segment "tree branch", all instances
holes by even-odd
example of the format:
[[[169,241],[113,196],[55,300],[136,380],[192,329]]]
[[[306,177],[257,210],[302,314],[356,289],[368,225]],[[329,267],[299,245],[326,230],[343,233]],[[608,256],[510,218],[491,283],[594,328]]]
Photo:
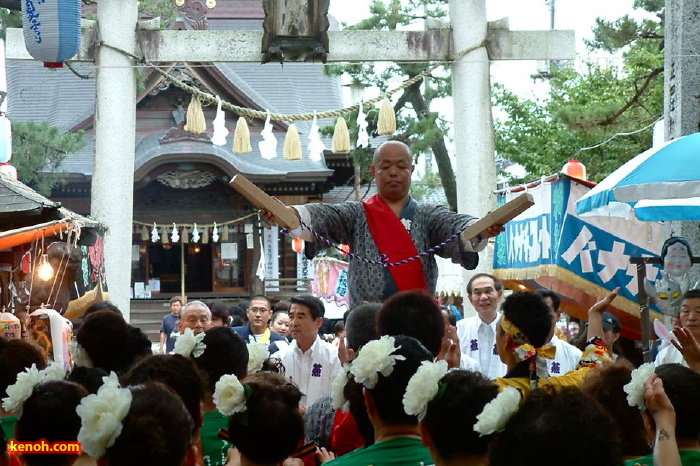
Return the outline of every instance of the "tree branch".
[[[639,87],[633,96],[629,99],[625,105],[612,115],[598,123],[599,126],[606,126],[613,123],[629,109],[633,105],[639,101],[639,99],[648,87],[652,80],[664,70],[663,66],[654,69],[644,77],[644,81],[641,87]]]

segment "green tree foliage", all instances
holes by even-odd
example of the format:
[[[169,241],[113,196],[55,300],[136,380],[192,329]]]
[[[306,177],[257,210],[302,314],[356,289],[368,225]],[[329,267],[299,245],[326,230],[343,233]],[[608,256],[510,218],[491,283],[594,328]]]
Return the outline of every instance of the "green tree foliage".
[[[18,170],[20,180],[40,193],[46,196],[50,196],[52,189],[65,183],[65,173],[60,171],[60,165],[67,154],[77,152],[85,146],[82,130],[74,133],[62,133],[59,129],[44,122],[26,121],[28,122],[12,122],[12,130],[13,152],[11,162]],[[50,172],[52,175],[47,176],[41,172]]]
[[[437,165],[442,185],[451,208],[456,210],[456,186],[455,177],[445,142],[448,124],[437,112],[431,111],[431,104],[434,99],[449,96],[451,92],[449,72],[443,69],[437,69],[431,78],[408,88],[398,94],[398,100],[394,99],[394,109],[397,115],[397,133],[391,138],[404,142],[410,146],[416,159],[423,153],[432,151]],[[348,28],[358,30],[394,30],[402,26],[406,26],[428,18],[446,18],[446,0],[374,0],[370,6],[370,17]],[[411,78],[430,66],[430,63],[356,63],[347,65],[327,67],[331,74],[349,73],[353,80],[353,84],[369,87],[376,87],[383,92]],[[361,165],[364,173],[371,160],[372,150],[354,150],[355,161]],[[376,132],[378,111],[370,110],[367,114],[370,134]],[[347,118],[352,135],[357,133],[355,122],[356,115]]]
[[[497,153],[499,157],[522,165],[527,171],[529,179],[558,172],[571,157],[581,160],[587,167],[589,179],[599,181],[625,162],[651,146],[652,129],[634,132],[656,121],[663,113],[663,25],[661,21],[644,20],[636,21],[628,15],[614,21],[598,19],[594,28],[594,39],[586,44],[593,50],[602,50],[624,58],[612,65],[597,62],[586,64],[583,70],[576,70],[571,66],[553,67],[549,82],[551,91],[548,97],[540,100],[522,99],[496,83],[493,90],[494,102],[508,117],[495,121]],[[664,1],[638,0],[634,6],[650,12],[660,12]],[[619,136],[594,149],[581,151],[582,148],[592,147],[616,134],[635,132],[628,136]]]

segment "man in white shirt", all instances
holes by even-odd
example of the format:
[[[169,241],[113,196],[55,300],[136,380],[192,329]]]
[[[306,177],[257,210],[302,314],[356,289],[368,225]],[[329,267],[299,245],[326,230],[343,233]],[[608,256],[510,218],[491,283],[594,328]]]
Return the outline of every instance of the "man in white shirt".
[[[293,338],[292,343],[286,348],[276,353],[271,357],[280,359],[285,369],[285,375],[288,379],[296,384],[304,395],[299,403],[305,408],[312,405],[317,398],[331,391],[332,383],[340,369],[341,365],[338,355],[338,348],[323,340],[317,335],[323,322],[325,309],[321,300],[310,295],[300,295],[292,298],[289,311],[290,321],[290,333]]]
[[[457,334],[459,339],[461,352],[474,358],[479,364],[482,373],[489,378],[503,377],[506,373],[507,366],[501,362],[495,345],[496,326],[500,315],[497,311],[497,307],[501,300],[503,293],[503,284],[498,278],[486,273],[474,274],[467,284],[467,297],[477,312],[476,316],[463,319],[457,322]]]
[[[576,370],[578,362],[582,354],[581,350],[565,341],[558,338],[555,333],[556,323],[561,318],[561,313],[560,306],[561,300],[558,294],[552,290],[544,289],[540,289],[536,292],[542,296],[549,309],[552,316],[552,325],[551,336],[547,345],[556,347],[556,351],[555,358],[546,360],[549,376],[557,376],[562,375],[572,370]]]
[[[680,319],[680,326],[689,330],[696,340],[700,342],[700,289],[694,289],[688,291],[683,295],[679,317]],[[655,360],[656,365],[672,363],[679,363],[687,367],[689,366],[682,353],[673,345],[669,345],[660,351]]]

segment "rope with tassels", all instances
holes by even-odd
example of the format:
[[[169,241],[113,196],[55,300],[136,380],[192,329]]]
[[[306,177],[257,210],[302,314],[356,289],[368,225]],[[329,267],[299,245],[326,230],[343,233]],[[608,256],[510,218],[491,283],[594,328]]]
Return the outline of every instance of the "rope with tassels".
[[[300,121],[310,121],[315,118],[322,119],[339,117],[357,112],[362,104],[366,108],[370,108],[395,94],[412,86],[424,79],[431,76],[432,71],[447,63],[452,62],[469,53],[485,46],[485,41],[479,44],[456,53],[448,58],[445,62],[439,62],[430,66],[413,77],[407,80],[397,87],[383,93],[376,97],[348,107],[334,110],[312,113],[290,114],[269,113],[240,106],[221,100],[221,108],[249,118],[265,119],[269,114],[270,120],[291,122]],[[177,87],[197,97],[202,102],[217,104],[217,99],[215,95],[205,92],[174,77],[151,62],[142,55],[141,57],[109,44],[102,42],[98,45],[106,47],[130,57],[134,60],[152,68],[159,74]]]

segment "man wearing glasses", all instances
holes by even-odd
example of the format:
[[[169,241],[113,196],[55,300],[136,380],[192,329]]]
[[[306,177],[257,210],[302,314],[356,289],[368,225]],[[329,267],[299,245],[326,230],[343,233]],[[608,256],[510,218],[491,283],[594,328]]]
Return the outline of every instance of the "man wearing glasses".
[[[256,342],[266,344],[271,354],[279,349],[286,347],[288,343],[283,337],[269,328],[268,324],[272,316],[271,304],[268,298],[262,295],[257,295],[251,298],[249,307],[246,312],[249,323],[243,326],[234,327],[233,330],[237,333],[248,343]]]

